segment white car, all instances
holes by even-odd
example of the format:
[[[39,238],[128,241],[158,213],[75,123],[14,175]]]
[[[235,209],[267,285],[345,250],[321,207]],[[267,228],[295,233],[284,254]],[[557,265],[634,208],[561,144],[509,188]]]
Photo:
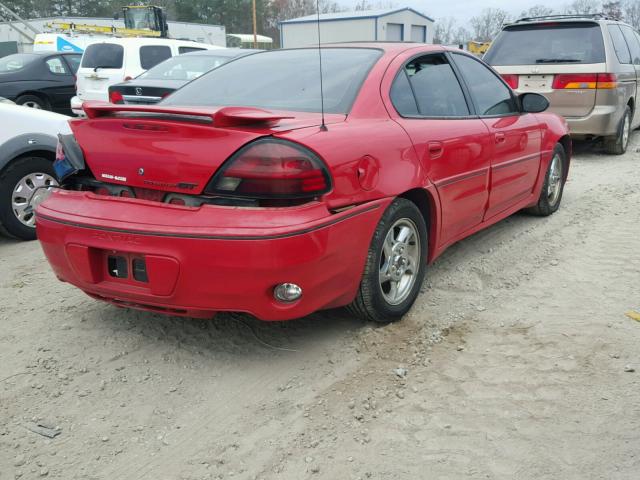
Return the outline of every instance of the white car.
[[[57,144],[57,134],[68,130],[67,122],[69,117],[48,111],[32,109],[27,107],[0,103],[0,116],[3,120],[0,132],[0,231],[13,237],[25,240],[32,240],[36,238],[35,219],[32,208],[45,193],[48,187],[57,185],[56,177],[53,166]]]
[[[99,100],[108,102],[108,86],[132,79],[165,60],[180,54],[201,50],[225,48],[213,45],[182,40],[155,38],[137,38],[117,38],[102,40],[90,45],[85,49],[77,75],[76,90],[76,96],[71,99],[71,108],[74,114],[82,115],[82,103],[87,100]]]

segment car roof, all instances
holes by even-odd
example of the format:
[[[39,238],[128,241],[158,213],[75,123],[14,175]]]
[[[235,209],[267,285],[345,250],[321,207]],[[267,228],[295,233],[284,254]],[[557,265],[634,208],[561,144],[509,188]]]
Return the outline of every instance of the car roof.
[[[72,52],[50,51],[36,51],[34,52],[29,52],[19,53],[17,54],[23,55],[23,54],[39,56],[44,57],[42,56],[64,55],[82,55],[82,53],[80,52]]]
[[[321,48],[365,48],[382,50],[386,53],[394,53],[396,54],[415,49],[422,48],[426,51],[443,51],[447,49],[441,45],[428,44],[413,42],[388,42],[380,41],[376,42],[366,41],[355,41],[351,42],[323,43]],[[311,46],[302,48],[309,49],[313,49],[318,47]]]

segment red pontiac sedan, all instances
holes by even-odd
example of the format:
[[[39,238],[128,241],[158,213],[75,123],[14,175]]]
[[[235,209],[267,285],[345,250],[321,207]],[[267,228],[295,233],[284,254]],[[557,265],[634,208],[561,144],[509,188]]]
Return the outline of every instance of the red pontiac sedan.
[[[195,317],[211,317],[218,311],[244,311],[264,320],[284,320],[304,316],[317,310],[348,305],[361,317],[377,322],[395,321],[409,310],[419,292],[428,265],[451,244],[524,208],[536,215],[551,215],[559,206],[570,162],[571,142],[564,119],[544,111],[549,103],[539,94],[516,95],[495,72],[479,60],[460,51],[434,46],[410,44],[343,44],[322,48],[323,92],[321,96],[318,49],[277,50],[239,58],[193,81],[155,106],[88,103],[83,106],[89,118],[70,120],[70,132],[61,134],[55,168],[63,185],[37,207],[37,234],[56,275],[96,298],[120,306]]]

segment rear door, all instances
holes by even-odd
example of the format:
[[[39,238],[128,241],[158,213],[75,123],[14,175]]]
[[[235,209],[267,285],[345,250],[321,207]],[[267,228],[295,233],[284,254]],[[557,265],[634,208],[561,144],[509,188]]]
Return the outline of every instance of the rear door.
[[[78,80],[78,96],[83,100],[101,100],[108,101],[108,86],[123,81],[125,64],[124,57],[124,48],[120,44],[104,42],[105,43],[95,43],[88,46],[83,55],[80,67],[77,74]]]
[[[633,83],[630,94],[635,99],[637,95],[638,85],[638,78],[640,78],[640,45],[637,34],[631,27],[624,25],[609,25],[610,30],[614,26],[620,30],[627,45],[629,51],[628,64],[622,65],[622,68],[628,81]],[[640,116],[637,110],[634,113],[634,118],[632,122],[633,126],[637,125],[640,120]]]
[[[45,74],[48,78],[48,85],[45,90],[51,103],[51,106],[54,111],[69,111],[69,99],[75,94],[75,78],[68,65],[61,56],[53,56],[48,58],[44,61],[45,65]]]
[[[484,123],[474,115],[472,107],[462,88],[446,55],[439,53],[423,55],[409,61],[398,71],[391,88],[390,98],[395,111],[391,113],[395,121],[401,125],[409,135],[428,176],[437,189],[441,205],[441,244],[447,243],[459,237],[466,231],[482,222],[488,199],[488,185],[491,149],[488,129]]]
[[[556,22],[529,24],[516,24],[505,28],[496,39],[483,59],[501,74],[514,76],[508,80],[517,93],[530,92],[542,93],[550,100],[550,111],[566,117],[583,117],[589,115],[595,106],[597,92],[595,88],[590,88],[591,83],[595,84],[595,75],[607,72],[604,38],[601,26],[595,22]],[[585,81],[593,77],[593,82]]]
[[[485,220],[514,206],[531,195],[540,169],[541,126],[534,114],[521,114],[517,100],[511,91],[492,70],[477,59],[466,54],[452,53],[452,58],[471,94],[476,111],[489,130],[492,144],[489,200]]]

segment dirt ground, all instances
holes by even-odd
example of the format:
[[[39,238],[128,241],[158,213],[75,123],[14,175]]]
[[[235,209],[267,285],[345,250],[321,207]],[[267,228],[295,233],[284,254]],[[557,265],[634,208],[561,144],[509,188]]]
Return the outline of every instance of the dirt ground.
[[[518,214],[452,247],[430,268],[422,293],[410,314],[400,324],[379,328],[360,323],[343,311],[324,312],[299,321],[268,324],[237,315],[219,315],[214,321],[199,321],[124,310],[94,301],[71,286],[56,281],[37,244],[0,240],[0,479],[296,479],[640,479],[640,323],[623,315],[630,310],[640,311],[640,134],[628,154],[618,157],[601,155],[582,145],[575,158],[561,209],[549,219]],[[37,423],[62,429],[53,440],[27,429]]]

